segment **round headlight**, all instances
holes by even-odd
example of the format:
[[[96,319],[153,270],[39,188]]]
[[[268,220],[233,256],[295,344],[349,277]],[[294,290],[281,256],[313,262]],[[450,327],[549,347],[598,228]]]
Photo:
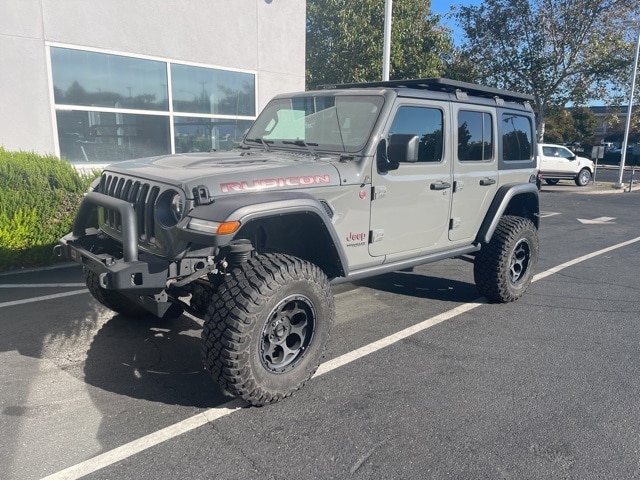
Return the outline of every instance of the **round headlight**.
[[[184,202],[181,195],[177,192],[173,194],[170,203],[170,210],[173,217],[176,223],[181,219],[184,212]]]
[[[174,190],[167,190],[158,197],[155,206],[155,212],[156,220],[163,226],[169,228],[174,226],[182,219],[185,209],[185,202],[183,196],[178,192]]]

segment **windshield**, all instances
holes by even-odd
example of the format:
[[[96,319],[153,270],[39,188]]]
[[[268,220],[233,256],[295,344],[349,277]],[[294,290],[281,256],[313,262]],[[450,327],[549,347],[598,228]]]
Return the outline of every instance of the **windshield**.
[[[245,141],[267,145],[292,145],[321,150],[341,152],[356,152],[364,146],[370,135],[384,101],[383,96],[358,96],[311,95],[307,96],[277,99],[270,102],[257,119],[245,137]]]

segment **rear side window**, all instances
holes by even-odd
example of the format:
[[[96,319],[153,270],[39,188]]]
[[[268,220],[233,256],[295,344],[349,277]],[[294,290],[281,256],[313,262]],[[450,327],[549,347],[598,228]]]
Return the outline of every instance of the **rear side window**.
[[[502,152],[503,160],[507,161],[528,160],[533,159],[533,127],[530,118],[526,116],[509,113],[503,113],[502,118]]]
[[[403,106],[399,108],[394,118],[389,134],[389,139],[395,134],[408,134],[417,135],[419,139],[418,162],[439,162],[442,160],[443,148],[443,114],[441,110],[436,108]]]
[[[458,112],[458,159],[461,161],[486,161],[493,159],[493,133],[492,118],[490,114],[485,112],[468,111],[462,110]]]

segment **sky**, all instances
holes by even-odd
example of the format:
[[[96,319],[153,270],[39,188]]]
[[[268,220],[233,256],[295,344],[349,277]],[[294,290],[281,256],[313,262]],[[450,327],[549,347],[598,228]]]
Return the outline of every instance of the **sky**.
[[[479,0],[468,1],[464,2],[459,2],[448,0],[431,0],[431,12],[440,15],[440,23],[452,31],[454,44],[457,46],[461,44],[462,31],[456,25],[454,18],[447,18],[447,14],[449,14],[452,6],[465,5],[470,5],[480,3]]]
[[[462,5],[467,6],[480,4],[482,0],[468,0],[464,2],[447,0],[431,0],[431,9],[432,13],[441,15],[441,23],[446,27],[452,30],[453,39],[456,46],[461,45],[462,30],[457,27],[454,18],[447,18],[447,14],[449,14],[452,6],[458,6]]]

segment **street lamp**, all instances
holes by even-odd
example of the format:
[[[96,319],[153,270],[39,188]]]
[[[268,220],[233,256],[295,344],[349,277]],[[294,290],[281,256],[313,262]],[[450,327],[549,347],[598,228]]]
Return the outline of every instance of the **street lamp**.
[[[634,95],[635,83],[638,64],[638,60],[640,51],[640,30],[639,28],[635,52],[634,63],[631,80],[631,88],[625,128],[622,146],[621,157],[618,182],[614,186],[617,188],[622,188],[622,181],[625,163],[628,140]]]
[[[385,10],[384,33],[383,56],[383,81],[389,81],[390,50],[391,38],[392,10],[392,0],[385,0]]]

